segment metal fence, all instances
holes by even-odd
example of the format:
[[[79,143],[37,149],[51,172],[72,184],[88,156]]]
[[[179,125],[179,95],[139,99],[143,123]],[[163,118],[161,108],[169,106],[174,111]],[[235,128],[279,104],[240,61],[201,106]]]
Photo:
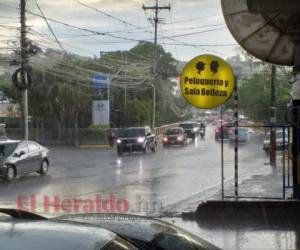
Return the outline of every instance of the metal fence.
[[[44,145],[70,145],[75,146],[87,144],[93,145],[100,144],[108,144],[107,133],[107,129],[103,129],[83,128],[77,129],[69,128],[59,131],[55,129],[47,129],[43,130],[34,128],[29,128],[29,139],[34,140]],[[11,139],[23,139],[23,130],[19,128],[7,128],[6,131],[7,137]]]
[[[44,145],[66,145],[70,146],[89,145],[105,145],[109,144],[108,137],[108,129],[90,128],[81,128],[77,129],[71,128],[67,128],[58,130],[56,127],[48,127],[43,129],[39,128],[29,128],[29,139],[36,141]],[[13,139],[23,139],[23,128],[6,128],[6,133],[8,138]],[[162,135],[168,128],[177,127],[179,123],[171,124],[155,128],[154,131],[158,141],[160,141]]]
[[[250,135],[247,143],[241,141],[239,133],[235,138],[234,126],[221,126],[221,135],[220,139],[221,153],[221,193],[222,199],[286,199],[287,195],[291,193],[293,187],[292,178],[292,155],[291,151],[292,139],[292,128],[286,125],[270,126],[257,126],[253,125],[239,126],[238,129],[245,129]],[[275,130],[279,137],[276,137],[276,165],[270,165],[270,134],[271,130]],[[228,173],[233,177],[231,182],[227,182]],[[236,149],[239,157],[233,157]],[[228,137],[225,131],[230,131]],[[247,158],[247,155],[251,155],[253,157]],[[243,155],[244,159],[239,158]],[[247,177],[243,172],[247,173]]]

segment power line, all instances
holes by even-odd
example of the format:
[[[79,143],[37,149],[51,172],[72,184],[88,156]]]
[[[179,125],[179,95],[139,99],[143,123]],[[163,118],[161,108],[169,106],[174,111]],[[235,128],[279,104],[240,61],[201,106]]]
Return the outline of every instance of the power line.
[[[119,36],[114,35],[107,32],[101,32],[85,28],[80,27],[73,25],[60,21],[47,17],[45,17],[46,19],[59,24],[63,25],[67,27],[76,29],[95,34],[102,36],[108,36],[112,37],[129,41],[130,41],[140,42],[144,40],[142,40],[130,38]],[[42,18],[44,17],[38,14],[27,10],[27,11],[30,15],[37,16]]]
[[[47,25],[55,40],[61,49],[61,50],[65,51],[65,50],[55,34],[46,17],[45,16],[38,3],[37,0],[34,0],[36,4],[36,5],[40,12]]]
[[[177,24],[189,22],[197,20],[205,19],[212,18],[210,17],[222,16],[221,12],[220,14],[216,14],[204,16],[195,18],[186,19],[173,22],[173,24]],[[171,23],[166,23],[167,26],[168,24],[171,25]]]
[[[171,38],[175,38],[187,36],[197,35],[199,34],[206,33],[219,30],[226,28],[224,27],[226,26],[222,27],[221,27],[213,29],[200,31],[196,32],[188,33],[181,34],[170,36],[165,36],[158,39],[166,38],[169,39]]]
[[[143,31],[149,33],[153,34],[153,32],[146,29],[146,27],[143,27],[136,25],[124,20],[107,13],[94,7],[84,3],[78,0],[73,0],[75,1],[81,5],[85,7],[93,10],[99,13],[115,20],[123,24],[125,24],[131,26],[135,28]],[[207,30],[191,33],[181,34],[170,36],[160,36],[156,35],[154,36],[159,38],[157,39],[168,39],[185,36],[194,35],[209,32],[214,31],[225,28],[225,26],[223,27],[217,28],[215,29]],[[207,16],[198,18],[190,19],[185,20],[176,22],[174,23],[180,23],[189,21],[194,20],[202,19],[212,17],[218,15],[210,15],[212,16]],[[164,9],[169,9],[170,11],[170,6],[164,6],[159,9],[159,10]],[[150,9],[155,9],[152,7],[147,7],[143,6],[144,11],[145,10]],[[147,41],[151,39],[142,39],[143,41]],[[111,34],[111,32],[106,33],[109,34]]]
[[[99,13],[115,20],[122,23],[123,24],[128,25],[134,27],[138,29],[141,29],[147,32],[148,32],[152,33],[151,32],[142,27],[139,26],[131,23],[119,18],[107,13],[96,8],[89,5],[83,3],[78,0],[73,0],[75,1],[81,5],[85,7],[93,10]]]
[[[224,24],[222,23],[218,23],[216,24],[203,25],[197,26],[185,26],[181,28],[176,28],[176,31],[183,30],[195,30],[205,28],[212,28],[220,26],[224,26]],[[175,27],[174,29],[174,25],[171,25],[171,29],[170,32],[174,33]],[[172,24],[173,20],[172,22],[173,19],[171,15],[171,12],[169,12],[170,14],[170,21]]]
[[[73,63],[71,66],[71,64],[67,64],[62,60],[58,60],[52,59],[47,56],[47,61],[43,60],[43,58],[35,58],[33,62],[35,65],[40,66],[44,64],[44,66],[48,66],[49,68],[49,64],[58,65],[59,69],[57,70],[62,70],[60,69],[64,68],[63,73],[68,67],[69,72],[70,74],[74,74],[74,69],[76,69],[77,74],[82,73],[89,75],[94,74],[99,72],[97,71],[86,68],[81,67]],[[125,72],[127,75],[127,77],[119,76],[115,73],[116,74],[112,73],[111,77],[118,80],[122,80],[124,79],[128,81],[136,81],[143,80],[147,74],[149,67],[140,67],[136,65],[128,65],[124,68],[123,62],[120,62],[119,69],[118,67],[118,72]],[[112,66],[107,64],[107,65],[102,64],[95,62],[94,61],[94,65],[96,66],[98,65],[102,67],[105,66],[109,69],[111,70]],[[133,70],[134,68],[134,75],[130,74]],[[69,62],[72,63],[72,61]]]
[[[174,45],[179,46],[196,47],[227,47],[238,46],[238,44],[232,44],[234,43],[230,44],[193,44],[183,43],[185,44],[181,43],[165,43],[165,45]]]
[[[45,17],[46,19],[56,23],[58,23],[67,27],[72,28],[83,31],[91,33],[98,35],[104,36],[108,36],[124,40],[129,41],[139,42],[143,42],[151,40],[152,39],[137,39],[120,36],[118,36],[105,32],[101,32],[85,28],[83,28],[73,25],[60,21],[47,17]],[[174,41],[178,43],[183,45],[188,44],[188,43],[182,42],[171,37],[165,36],[158,36],[161,38],[170,39],[168,40]],[[29,14],[43,18],[44,17],[38,14],[27,10],[27,11]],[[178,37],[186,35],[193,35],[197,33],[195,31],[193,34],[189,33],[190,34],[183,34],[176,35],[174,36]],[[202,48],[202,50],[215,53],[222,54],[215,51]],[[207,31],[202,31],[198,33],[203,33]],[[197,47],[198,48],[200,46],[193,46],[192,44],[193,47]],[[189,44],[190,47],[192,45]]]

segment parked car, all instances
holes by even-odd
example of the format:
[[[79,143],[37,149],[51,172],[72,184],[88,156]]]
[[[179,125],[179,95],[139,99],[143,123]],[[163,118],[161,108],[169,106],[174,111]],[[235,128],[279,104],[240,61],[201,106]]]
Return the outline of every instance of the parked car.
[[[238,143],[247,143],[249,139],[249,134],[248,129],[244,128],[238,128]],[[229,136],[230,143],[234,143],[235,141],[235,131],[236,130],[232,129]]]
[[[179,127],[177,128],[171,128],[167,130],[163,136],[163,141],[162,139],[163,146],[176,145],[178,145],[185,146],[187,142],[187,135],[184,130],[183,128]]]
[[[131,153],[132,152],[141,152],[146,153],[151,151],[152,153],[156,152],[157,146],[156,138],[155,135],[149,127],[131,127],[129,128],[120,129],[119,128],[116,143],[117,141],[117,151],[118,155],[122,155],[125,152]]]
[[[0,208],[0,237],[2,245],[0,250],[51,250],[67,250],[82,249],[99,250],[103,249],[108,250],[133,250],[137,249],[150,250],[154,249],[167,250],[180,250],[184,249],[205,250],[215,250],[220,249],[201,238],[194,235],[178,227],[163,221],[147,217],[133,215],[100,213],[88,214],[81,214],[65,215],[53,218],[47,218],[31,212],[13,209]]]
[[[73,215],[66,215],[56,218],[57,219],[76,221],[83,223],[88,223],[92,225],[101,227],[111,231],[125,238],[130,240],[130,242],[140,249],[144,249],[173,250],[187,250],[191,249],[196,250],[216,250],[218,248],[203,239],[184,230],[172,224],[153,218],[143,216],[120,214],[81,214]]]
[[[191,138],[192,140],[196,140],[195,139],[199,133],[199,127],[198,123],[194,122],[183,122],[185,123],[181,123],[180,122],[179,127],[183,128],[186,134],[187,134],[187,138]]]
[[[276,130],[275,136],[276,140],[276,150],[278,150],[287,149],[289,145],[288,133],[286,130],[284,134],[283,131],[284,130]],[[269,153],[270,147],[270,133],[267,133],[264,140],[263,145],[263,150],[266,152],[264,153]],[[290,139],[290,143],[291,145],[291,141]],[[284,137],[286,138],[283,138]]]
[[[132,250],[139,249],[123,237],[113,232],[98,226],[94,226],[89,224],[69,221],[49,219],[24,211],[9,209],[0,209],[0,212],[5,214],[7,216],[0,215],[0,237],[2,245],[0,250],[43,250],[69,250],[82,249],[99,250],[103,249],[108,250]],[[12,218],[8,217],[9,214]]]
[[[233,129],[234,124],[232,123],[228,123],[224,122],[223,124],[223,139],[229,139],[230,134]],[[218,125],[215,130],[215,140],[220,140],[222,138],[221,135],[222,133],[222,129],[221,125]]]
[[[49,154],[49,150],[37,143],[32,141],[28,141],[10,140],[6,140],[0,141],[0,162],[1,160],[0,169],[0,175],[7,181],[13,180],[16,176],[36,172],[42,175],[47,174],[50,163]]]

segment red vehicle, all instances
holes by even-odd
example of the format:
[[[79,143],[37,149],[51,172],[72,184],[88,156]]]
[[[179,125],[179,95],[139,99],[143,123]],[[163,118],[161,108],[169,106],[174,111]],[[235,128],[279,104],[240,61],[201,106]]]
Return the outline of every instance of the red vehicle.
[[[163,146],[175,145],[179,145],[184,146],[187,144],[187,135],[184,130],[183,128],[180,127],[176,128],[169,128],[163,136]]]
[[[223,139],[229,139],[229,137],[231,133],[233,126],[233,124],[231,123],[223,123]],[[221,125],[219,125],[215,130],[215,140],[219,140],[221,139],[221,135],[222,131]]]

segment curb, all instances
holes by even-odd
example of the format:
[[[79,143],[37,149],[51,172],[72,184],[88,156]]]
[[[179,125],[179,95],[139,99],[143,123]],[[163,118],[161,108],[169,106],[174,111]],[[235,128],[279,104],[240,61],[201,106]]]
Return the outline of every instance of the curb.
[[[261,229],[266,229],[275,228],[279,229],[286,228],[292,228],[297,226],[300,219],[299,210],[300,212],[300,202],[296,200],[281,201],[276,200],[246,201],[220,201],[217,200],[213,201],[208,201],[200,204],[194,213],[182,213],[183,218],[187,220],[195,219],[205,227],[223,228],[225,224],[228,227],[258,227]]]

